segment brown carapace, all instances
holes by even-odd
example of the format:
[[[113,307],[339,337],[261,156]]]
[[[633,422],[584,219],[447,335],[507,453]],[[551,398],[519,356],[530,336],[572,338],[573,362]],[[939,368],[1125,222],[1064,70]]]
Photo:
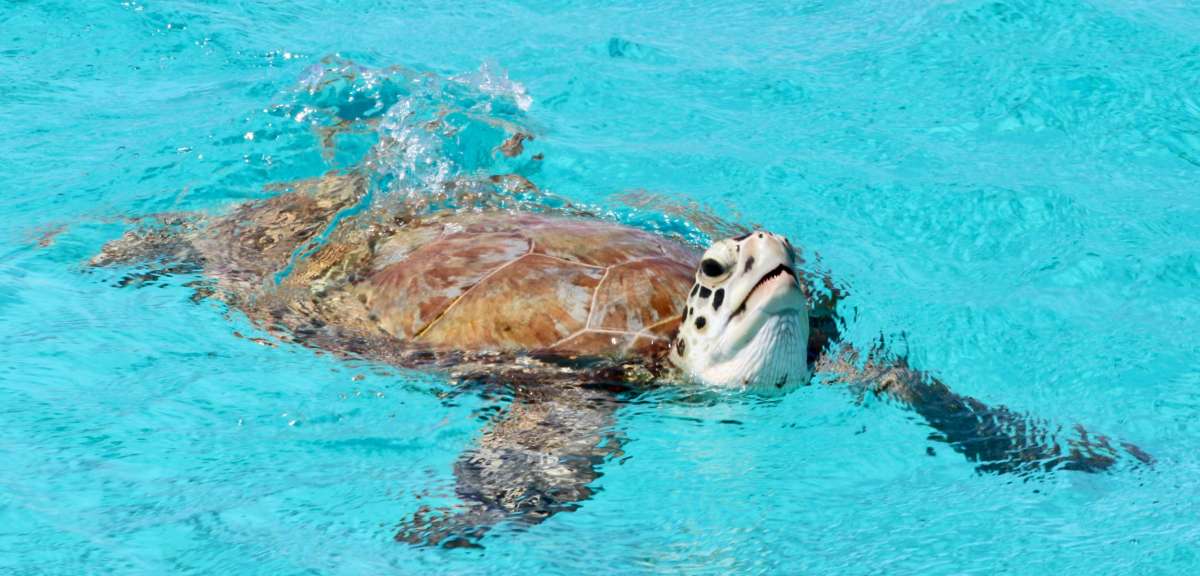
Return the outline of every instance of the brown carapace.
[[[698,255],[688,247],[641,230],[600,220],[583,220],[529,213],[467,213],[426,220],[392,235],[377,247],[367,278],[351,287],[367,313],[380,328],[396,338],[438,348],[465,348],[508,352],[543,351],[566,355],[607,356],[644,356],[666,347],[677,326]]]
[[[141,227],[108,244],[92,263],[98,265],[162,261],[189,262],[189,269],[202,269],[214,284],[211,294],[228,302],[275,335],[317,347],[415,367],[427,366],[431,351],[445,362],[463,363],[462,355],[507,369],[516,355],[603,358],[641,365],[653,364],[663,357],[678,326],[699,255],[697,248],[644,230],[564,210],[536,212],[497,209],[408,213],[395,209],[371,208],[348,215],[364,197],[365,179],[355,174],[335,175],[294,183],[289,191],[265,200],[240,205],[227,215],[206,219],[193,215],[158,218],[165,225]]]

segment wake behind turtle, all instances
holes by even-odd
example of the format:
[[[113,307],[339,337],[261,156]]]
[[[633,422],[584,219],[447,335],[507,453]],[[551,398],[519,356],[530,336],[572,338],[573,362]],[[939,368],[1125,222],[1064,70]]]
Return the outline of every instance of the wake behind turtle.
[[[280,338],[334,353],[411,368],[443,371],[464,385],[481,383],[507,388],[514,401],[454,467],[461,506],[445,510],[422,510],[402,525],[396,539],[417,543],[472,546],[487,529],[505,520],[532,525],[588,499],[600,465],[621,446],[610,430],[622,393],[651,386],[694,385],[778,395],[809,383],[813,369],[824,372],[825,380],[893,400],[920,414],[945,442],[987,471],[1005,473],[1063,468],[1091,472],[1106,470],[1127,453],[1146,463],[1150,458],[1131,445],[1116,446],[1081,429],[1070,436],[1021,414],[964,397],[880,348],[861,356],[838,336],[837,292],[825,278],[805,270],[801,252],[784,237],[757,230],[718,241],[703,251],[682,241],[599,218],[571,207],[529,209],[507,205],[503,187],[533,188],[526,180],[508,178],[456,182],[443,191],[470,209],[433,209],[406,203],[364,206],[370,180],[354,171],[293,183],[284,194],[238,206],[223,216],[173,215],[134,230],[105,246],[92,265],[144,265],[128,282],[167,271],[194,271],[208,280],[201,294],[219,298]]]

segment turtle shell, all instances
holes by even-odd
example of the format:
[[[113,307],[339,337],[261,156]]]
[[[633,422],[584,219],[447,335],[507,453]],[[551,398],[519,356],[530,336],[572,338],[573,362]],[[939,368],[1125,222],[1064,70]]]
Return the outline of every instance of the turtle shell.
[[[434,347],[471,351],[540,351],[570,355],[645,355],[666,346],[680,319],[698,255],[690,248],[648,232],[610,222],[528,213],[457,214],[414,224],[377,242],[369,273],[352,287],[357,300],[366,306],[371,322],[396,338]]]

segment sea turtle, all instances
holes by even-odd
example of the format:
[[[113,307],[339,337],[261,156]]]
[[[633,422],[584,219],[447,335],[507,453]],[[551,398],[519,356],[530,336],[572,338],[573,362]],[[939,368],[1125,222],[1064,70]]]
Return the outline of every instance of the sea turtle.
[[[353,171],[302,181],[265,200],[243,203],[221,217],[181,214],[158,216],[106,245],[90,263],[95,266],[139,265],[120,282],[134,285],[166,272],[198,272],[207,280],[198,293],[220,298],[278,337],[336,353],[406,366],[448,371],[458,382],[505,386],[513,402],[454,467],[461,505],[453,510],[423,510],[402,524],[396,539],[415,543],[472,546],[487,528],[506,520],[533,524],[588,499],[598,465],[621,447],[610,426],[621,393],[662,382],[688,382],[776,394],[808,384],[814,367],[829,373],[828,382],[843,382],[910,407],[926,419],[945,442],[986,470],[1001,472],[1065,468],[1089,471],[1106,470],[1126,451],[1146,462],[1148,457],[1131,445],[1117,446],[1079,430],[1077,437],[1056,439],[1055,431],[1022,415],[955,394],[942,383],[908,366],[904,359],[876,348],[863,359],[839,339],[836,305],[841,293],[831,282],[804,269],[802,255],[785,237],[751,229],[701,250],[682,241],[596,217],[571,207],[515,206],[501,190],[533,190],[531,183],[515,177],[449,187],[454,209],[430,209],[431,202],[390,204],[369,201],[367,177]]]

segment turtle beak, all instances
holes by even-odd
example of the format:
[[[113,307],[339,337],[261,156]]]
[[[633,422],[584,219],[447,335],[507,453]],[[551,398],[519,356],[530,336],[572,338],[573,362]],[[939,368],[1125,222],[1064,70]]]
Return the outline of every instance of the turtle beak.
[[[736,318],[749,310],[753,310],[765,315],[774,315],[803,310],[805,303],[805,299],[798,276],[793,266],[792,250],[783,237],[768,233],[757,233],[750,238],[745,246],[746,257],[739,263],[747,277],[746,284],[753,280],[732,316]]]
[[[749,296],[762,300],[761,307],[766,314],[779,314],[798,311],[804,306],[804,298],[795,272],[789,265],[781,264],[762,277]]]

